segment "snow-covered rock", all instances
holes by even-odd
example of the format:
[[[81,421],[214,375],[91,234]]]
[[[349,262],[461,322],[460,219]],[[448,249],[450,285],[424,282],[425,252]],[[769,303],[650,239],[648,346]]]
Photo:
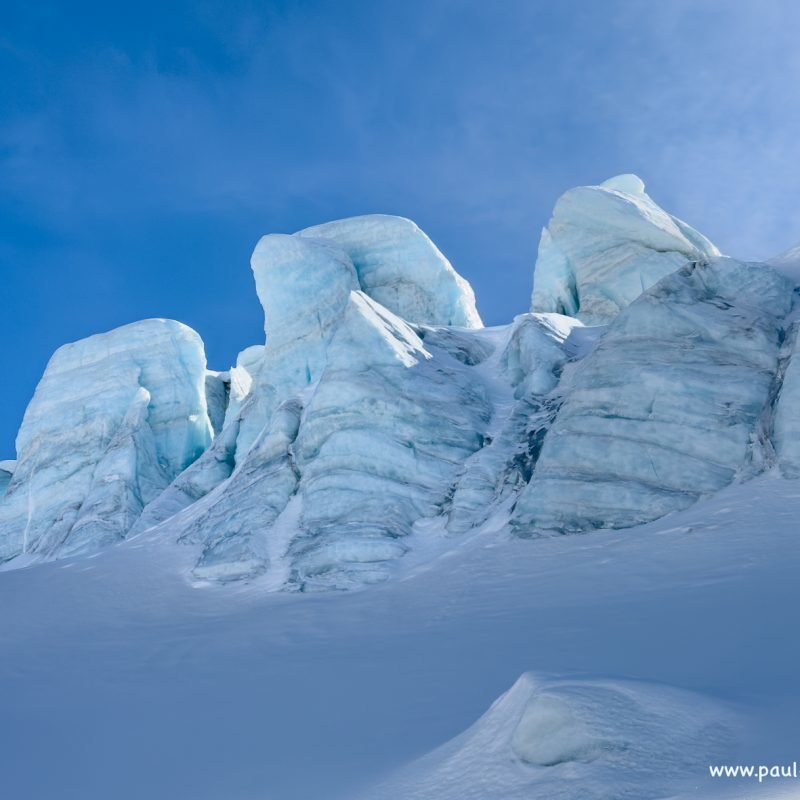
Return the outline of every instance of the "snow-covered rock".
[[[800,285],[800,244],[799,244],[778,255],[771,258],[766,262],[773,268],[791,280],[796,285]]]
[[[663,277],[691,261],[707,259],[720,254],[715,246],[691,227],[662,210],[644,191],[644,183],[635,175],[622,175],[605,181],[602,185],[579,187],[567,191],[557,202],[550,222],[542,232],[534,275],[532,311],[561,313],[578,317],[587,324],[606,324],[644,291]]]
[[[792,284],[766,266],[721,259],[685,267],[660,281],[620,314],[593,352],[564,378],[558,392],[564,402],[546,435],[530,482],[522,492],[512,522],[519,535],[531,535],[540,530],[564,532],[633,526],[689,505],[700,496],[721,489],[748,467],[759,440],[766,440],[765,425],[778,372],[784,320],[792,306]]]
[[[17,439],[18,462],[0,507],[0,561],[25,553],[47,556],[88,552],[123,538],[143,508],[206,449],[213,433],[207,412],[205,386],[206,366],[202,341],[192,329],[171,320],[145,320],[62,347],[53,355],[24,417]]]
[[[363,796],[361,800],[465,800],[548,798],[552,800],[606,800],[612,796],[618,800],[639,800],[643,797],[666,797],[696,785],[696,776],[729,753],[740,724],[732,711],[703,697],[670,687],[617,680],[546,680],[527,672],[465,732],[408,766]],[[644,765],[658,764],[657,776]]]
[[[402,217],[376,214],[340,220],[311,227],[299,232],[297,236],[326,239],[335,242],[348,254],[357,272],[360,288],[380,304],[408,322],[427,325],[478,328],[482,325],[471,286],[455,270],[426,234],[412,221]]]

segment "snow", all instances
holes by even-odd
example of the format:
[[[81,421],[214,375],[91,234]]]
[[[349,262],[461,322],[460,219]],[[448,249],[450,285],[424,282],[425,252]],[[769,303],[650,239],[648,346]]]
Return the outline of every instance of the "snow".
[[[797,637],[792,634],[792,614],[798,603],[796,527],[800,504],[798,484],[770,474],[723,491],[683,512],[636,530],[520,541],[490,530],[460,541],[459,548],[367,591],[320,595],[269,593],[261,583],[196,588],[183,578],[193,565],[193,553],[153,530],[87,560],[67,560],[0,574],[0,605],[14,612],[0,616],[0,766],[7,796],[90,800],[191,797],[195,800],[354,800],[448,800],[470,785],[481,800],[503,797],[492,788],[496,776],[533,797],[581,799],[617,797],[621,785],[634,797],[765,798],[792,781],[712,781],[705,763],[790,763],[798,752]],[[540,691],[566,703],[563,757],[569,742],[626,739],[629,748],[544,767],[523,762],[510,747],[529,693]],[[498,727],[496,749],[454,761],[465,770],[421,791],[443,761],[441,748],[472,727],[523,673],[531,673],[507,726]],[[388,792],[399,775],[416,780],[417,795]],[[519,733],[515,745],[524,756],[535,742]],[[724,728],[697,733],[715,719]],[[434,752],[423,773],[418,759]]]
[[[146,320],[63,346],[54,354],[26,412],[17,439],[18,462],[0,507],[0,561],[25,553],[46,556],[91,551],[123,538],[143,507],[207,448],[212,434],[206,406],[204,349],[198,334],[176,321]]]
[[[691,261],[704,260],[720,254],[715,246],[699,233],[658,207],[644,191],[644,183],[636,175],[620,175],[597,186],[580,187],[567,191],[557,202],[548,226],[542,231],[535,271],[531,311],[562,313],[577,316],[587,324],[603,324],[611,321],[620,311],[661,278]]]
[[[487,797],[519,800],[542,796],[554,800],[579,797],[583,800],[607,800],[611,786],[614,799],[629,800],[667,795],[682,783],[692,789],[704,769],[729,753],[738,733],[739,723],[733,711],[700,695],[657,684],[622,680],[548,679],[526,672],[468,730],[408,767],[369,796],[413,800],[481,800]]]
[[[426,234],[412,221],[402,217],[376,214],[329,222],[299,231],[298,236],[332,240],[346,251],[357,271],[360,288],[368,295],[393,313],[411,323],[478,328],[482,325],[471,286],[455,270]]]

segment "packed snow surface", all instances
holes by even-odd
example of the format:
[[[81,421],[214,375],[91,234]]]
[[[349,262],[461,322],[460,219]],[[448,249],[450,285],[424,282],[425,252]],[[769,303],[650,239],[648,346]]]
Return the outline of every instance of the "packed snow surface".
[[[800,748],[795,615],[798,599],[800,486],[773,473],[727,489],[663,520],[626,531],[526,540],[508,537],[499,518],[449,551],[403,572],[400,579],[357,592],[294,594],[266,592],[266,577],[245,586],[208,586],[200,591],[183,579],[194,566],[190,551],[150,531],[88,559],[71,559],[0,574],[0,631],[0,764],[5,795],[68,800],[173,800],[187,796],[196,800],[426,800],[518,798],[731,798],[796,797],[793,781],[713,780],[707,764],[793,763]],[[508,704],[491,705],[517,683]]]

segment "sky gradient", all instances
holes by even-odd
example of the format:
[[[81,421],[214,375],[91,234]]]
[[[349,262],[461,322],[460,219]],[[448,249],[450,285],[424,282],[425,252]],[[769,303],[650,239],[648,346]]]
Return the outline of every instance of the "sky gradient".
[[[445,1],[363,2],[231,2],[48,3],[7,4],[0,14],[0,186],[0,458],[12,457],[15,432],[49,356],[60,344],[146,317],[175,317],[201,332],[212,368],[227,369],[240,349],[263,340],[263,318],[247,262],[257,237],[361,213],[395,213],[415,219],[474,287],[486,324],[502,324],[528,308],[539,231],[560,192],[623,172],[638,172],[656,201],[710,237],[724,252],[746,258],[766,258],[800,241],[800,48],[796,46],[800,7],[794,0],[629,2]]]

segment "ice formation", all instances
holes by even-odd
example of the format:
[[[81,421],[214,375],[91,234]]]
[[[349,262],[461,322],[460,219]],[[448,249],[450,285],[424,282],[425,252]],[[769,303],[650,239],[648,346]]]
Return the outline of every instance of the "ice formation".
[[[792,306],[792,285],[770,268],[719,258],[712,261],[685,266],[657,283],[622,312],[594,350],[562,383],[563,404],[547,433],[530,482],[522,491],[513,516],[513,527],[524,536],[539,530],[562,532],[633,526],[689,505],[702,495],[721,489],[748,465],[764,414],[768,412],[778,369],[784,321]]]
[[[454,269],[425,233],[412,221],[401,217],[386,215],[369,215],[326,223],[300,231],[297,236],[325,239],[336,243],[348,254],[357,272],[361,289],[384,307],[411,323],[472,328],[482,327],[471,286]]]
[[[532,304],[532,311],[555,312],[578,317],[587,324],[601,324],[609,322],[624,308],[658,280],[689,262],[720,255],[715,246],[691,227],[662,210],[644,191],[644,184],[636,175],[620,175],[597,186],[578,187],[566,192],[557,202],[548,226],[542,231],[535,271]]]
[[[11,460],[6,460],[4,461],[0,461],[0,498],[4,497],[8,484],[12,477],[15,466],[15,462]]]
[[[778,462],[787,476],[800,476],[800,384],[794,282],[780,265],[748,264],[720,257],[711,242],[652,203],[638,177],[624,174],[595,187],[580,187],[563,194],[542,237],[534,282],[534,309],[505,326],[483,329],[471,289],[419,227],[404,218],[375,215],[328,223],[294,233],[263,236],[250,261],[265,318],[265,343],[245,348],[228,372],[207,371],[200,337],[180,323],[151,319],[67,346],[55,353],[28,410],[17,441],[18,464],[0,463],[0,559],[57,557],[87,552],[145,531],[195,548],[193,577],[204,582],[262,578],[266,587],[305,591],[356,587],[386,579],[409,550],[432,539],[452,548],[460,536],[496,519],[520,537],[632,526],[664,515]]]
[[[295,455],[302,478],[302,533],[292,544],[293,581],[306,588],[370,582],[386,577],[385,562],[404,553],[404,540],[416,520],[439,515],[462,462],[485,443],[483,434],[491,414],[488,399],[455,357],[419,336],[409,325],[365,295],[355,291],[328,352],[328,366],[308,405],[295,446]]]
[[[205,389],[205,357],[201,338],[189,328],[171,320],[145,320],[62,347],[54,354],[27,410],[17,438],[18,461],[0,508],[0,561],[22,554],[63,555],[89,552],[123,538],[145,505],[203,452],[211,440],[212,431],[207,412]]]
[[[773,422],[773,438],[775,449],[782,471],[787,477],[796,478],[800,477],[800,341],[798,341],[798,325],[797,321],[789,330],[789,336],[784,347],[783,373],[779,392],[775,406]]]

